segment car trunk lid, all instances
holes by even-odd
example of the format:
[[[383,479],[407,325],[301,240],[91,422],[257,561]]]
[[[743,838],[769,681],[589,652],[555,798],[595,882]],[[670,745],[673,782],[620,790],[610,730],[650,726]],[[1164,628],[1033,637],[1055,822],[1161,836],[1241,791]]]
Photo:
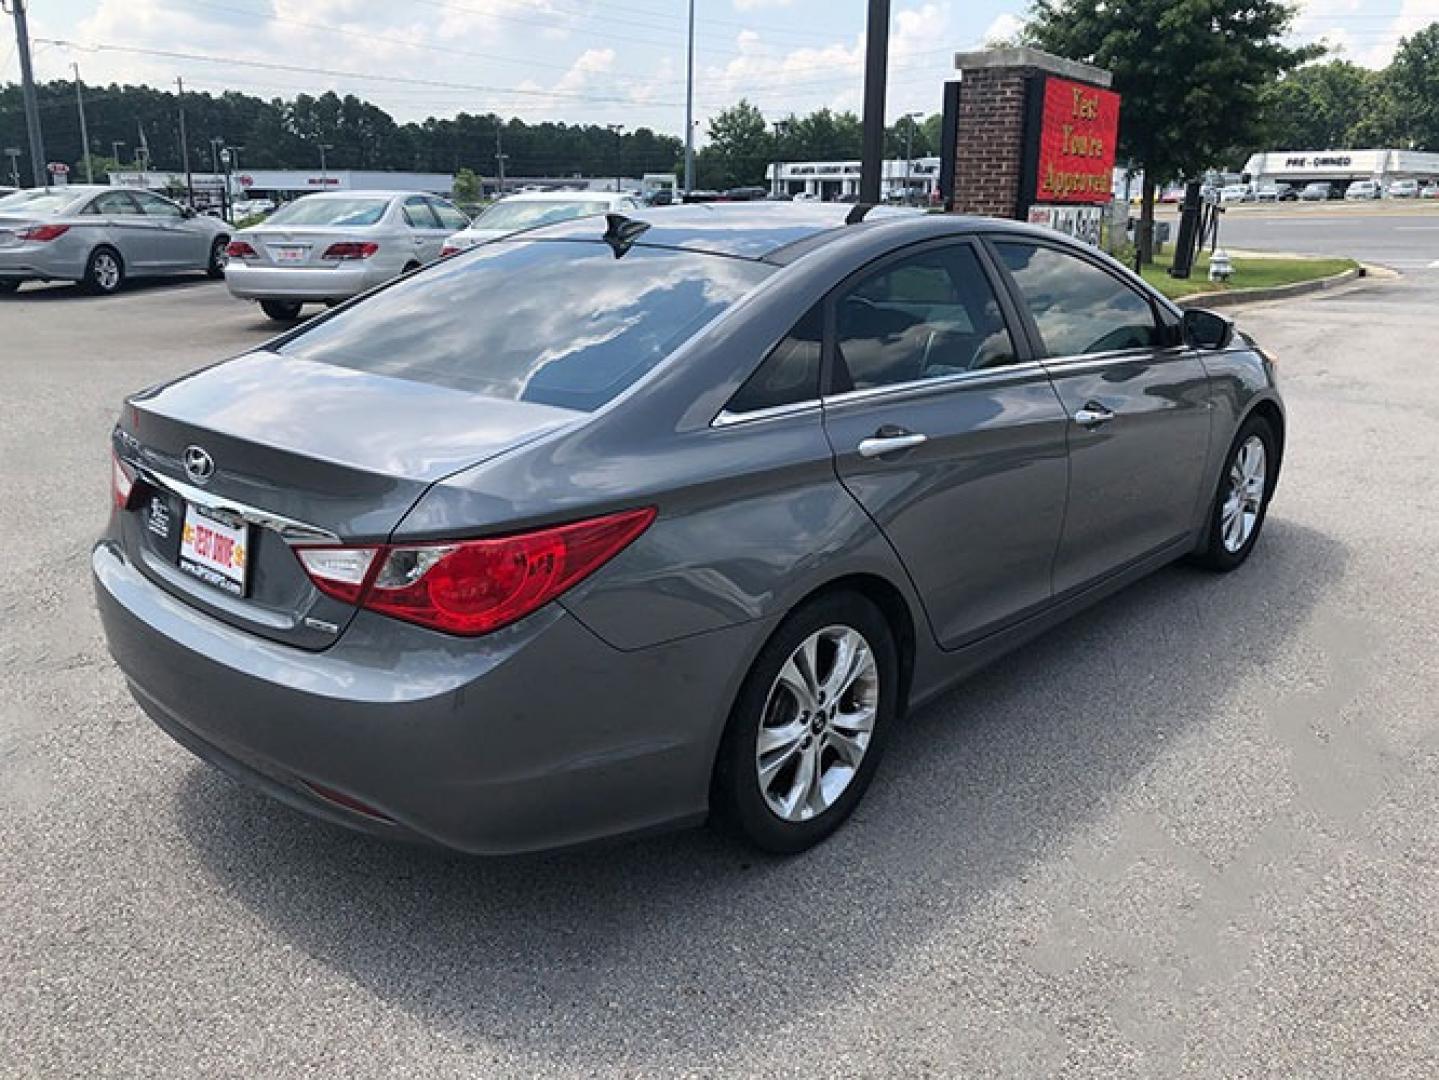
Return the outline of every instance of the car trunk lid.
[[[116,453],[139,472],[139,483],[121,520],[122,541],[135,563],[160,586],[199,608],[263,636],[308,648],[324,648],[348,623],[355,609],[315,590],[292,549],[296,544],[382,543],[432,482],[517,447],[576,418],[572,411],[496,398],[259,351],[130,398],[116,434]]]

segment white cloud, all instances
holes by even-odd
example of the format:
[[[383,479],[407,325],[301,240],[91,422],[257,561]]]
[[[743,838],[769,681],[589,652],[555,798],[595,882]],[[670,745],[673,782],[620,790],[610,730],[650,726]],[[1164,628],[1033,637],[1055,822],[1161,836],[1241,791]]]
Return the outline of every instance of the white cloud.
[[[982,42],[986,43],[1011,40],[1020,32],[1024,24],[1022,19],[1011,13],[1002,13],[993,20],[983,34]]]

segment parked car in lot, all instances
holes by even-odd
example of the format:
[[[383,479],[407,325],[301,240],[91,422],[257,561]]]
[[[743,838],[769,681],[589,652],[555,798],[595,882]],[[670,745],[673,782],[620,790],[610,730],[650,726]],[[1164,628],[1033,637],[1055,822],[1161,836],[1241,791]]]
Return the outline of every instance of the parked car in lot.
[[[1338,198],[1337,189],[1327,182],[1317,181],[1306,184],[1299,194],[1299,199],[1303,201],[1323,201]]]
[[[237,220],[260,214],[268,214],[277,208],[273,200],[266,198],[239,199],[233,203],[231,209],[232,214]]]
[[[1223,187],[1219,193],[1219,202],[1224,203],[1242,203],[1252,201],[1253,195],[1248,185],[1242,184],[1231,184]]]
[[[532,850],[697,821],[712,811],[761,848],[792,853],[821,840],[854,809],[905,709],[1139,577],[1183,556],[1229,571],[1253,552],[1279,472],[1286,425],[1269,358],[1218,314],[1180,310],[1096,249],[1026,224],[952,216],[765,202],[642,211],[625,220],[577,219],[481,246],[400,280],[244,355],[130,397],[113,432],[113,513],[91,560],[108,645],[145,712],[192,751],[293,806],[350,826],[486,853]]]
[[[1420,187],[1418,181],[1414,179],[1398,179],[1391,182],[1385,194],[1388,198],[1415,198],[1419,197]]]
[[[218,278],[223,272],[229,226],[217,219],[200,216],[170,200],[144,190],[93,185],[72,185],[64,187],[22,189],[0,199],[0,292],[14,292],[24,281],[76,281],[98,295],[117,292],[128,278],[202,271]]]
[[[267,317],[283,322],[298,318],[305,303],[335,304],[439,258],[447,236],[468,224],[468,219],[447,200],[421,192],[341,191],[307,195],[277,210],[260,225],[237,231],[229,246],[225,277],[230,293],[238,298],[257,301]]]
[[[444,244],[443,254],[448,256],[493,239],[545,224],[615,211],[628,212],[638,208],[642,200],[627,194],[613,192],[568,191],[535,191],[516,194],[495,202],[463,230],[449,237]]]
[[[1372,180],[1360,180],[1349,183],[1344,196],[1346,200],[1369,200],[1380,199],[1382,192],[1379,183]]]
[[[1259,202],[1279,202],[1282,192],[1280,185],[1271,183],[1257,185],[1254,189],[1254,199]]]
[[[1420,192],[1420,198],[1427,199],[1439,198],[1439,183],[1429,183],[1422,188]]]

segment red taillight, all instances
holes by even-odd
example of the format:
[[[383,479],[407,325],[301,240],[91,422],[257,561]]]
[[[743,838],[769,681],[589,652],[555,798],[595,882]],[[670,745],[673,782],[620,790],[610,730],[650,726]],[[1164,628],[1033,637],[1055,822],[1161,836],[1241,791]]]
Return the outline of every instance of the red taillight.
[[[301,548],[297,552],[316,587],[329,596],[387,615],[450,633],[473,636],[491,632],[529,615],[588,576],[637,538],[655,518],[655,510],[644,508],[506,537],[443,543],[345,548]]]
[[[440,255],[441,258],[445,258],[458,253],[463,249],[446,243],[442,247]]]
[[[227,246],[226,253],[228,258],[234,258],[245,259],[258,257],[256,250],[247,242],[242,240],[233,240]]]
[[[135,480],[135,471],[112,451],[112,498],[114,507],[122,510],[127,509]]]
[[[343,260],[366,259],[377,253],[379,245],[374,242],[338,242],[329,246],[321,257],[325,260]]]
[[[54,240],[69,231],[69,225],[52,224],[31,227],[21,231],[17,234],[21,240],[28,241],[46,242]]]

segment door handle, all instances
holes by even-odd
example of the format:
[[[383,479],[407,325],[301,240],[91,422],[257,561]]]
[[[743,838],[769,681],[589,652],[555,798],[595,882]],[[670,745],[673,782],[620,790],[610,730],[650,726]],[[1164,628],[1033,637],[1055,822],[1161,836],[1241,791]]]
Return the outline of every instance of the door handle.
[[[1116,414],[1104,406],[1095,402],[1089,402],[1075,413],[1073,418],[1080,426],[1088,428],[1096,428],[1114,419]]]
[[[865,458],[872,458],[917,447],[927,442],[927,436],[920,433],[898,433],[894,434],[877,434],[876,436],[864,439],[858,445],[858,453]]]

